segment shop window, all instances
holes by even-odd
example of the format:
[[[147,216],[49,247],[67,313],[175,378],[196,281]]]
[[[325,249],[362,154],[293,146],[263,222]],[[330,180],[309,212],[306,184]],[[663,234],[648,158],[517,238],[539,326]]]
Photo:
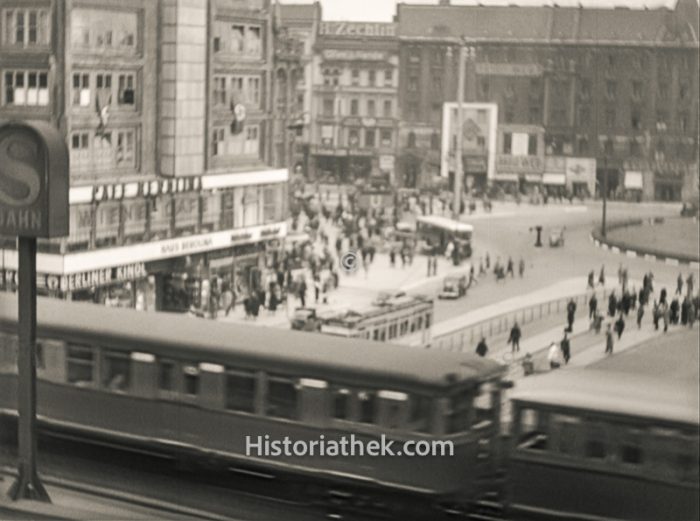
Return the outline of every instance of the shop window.
[[[234,370],[228,369],[226,376],[226,408],[230,410],[253,413],[255,410],[256,384],[257,378],[255,373],[251,371]]]
[[[592,459],[604,460],[607,455],[607,449],[606,445],[603,441],[594,439],[586,441],[585,450],[585,457]]]
[[[335,419],[345,420],[349,419],[349,415],[350,397],[351,395],[349,390],[345,388],[335,388],[332,393],[332,414]]]
[[[376,411],[376,393],[368,391],[360,391],[357,395],[359,403],[359,416],[358,421],[361,423],[374,423]]]
[[[182,367],[183,379],[183,391],[185,395],[190,396],[197,396],[199,389],[200,376],[198,367],[193,365],[186,365]]]
[[[15,70],[13,71],[5,71],[4,75],[4,87],[5,91],[4,102],[7,105],[22,106],[47,106],[49,102],[48,77],[48,72],[23,70]]]
[[[130,381],[130,358],[128,353],[109,351],[103,353],[102,380],[102,385],[110,391],[119,392],[125,392],[128,390]]]
[[[288,378],[277,376],[270,376],[268,380],[268,388],[266,408],[266,414],[270,416],[289,419],[296,419],[297,415],[297,388],[295,382]]]
[[[70,344],[67,347],[66,361],[67,365],[67,378],[68,382],[80,386],[86,386],[92,384],[94,378],[93,374],[94,362],[94,353],[92,348],[86,345]]]

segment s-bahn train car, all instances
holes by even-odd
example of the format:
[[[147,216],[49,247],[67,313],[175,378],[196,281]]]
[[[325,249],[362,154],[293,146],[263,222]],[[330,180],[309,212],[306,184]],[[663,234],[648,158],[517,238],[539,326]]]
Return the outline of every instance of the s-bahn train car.
[[[698,519],[700,412],[698,381],[697,331],[692,342],[682,349],[673,340],[661,345],[647,345],[608,359],[591,368],[559,371],[540,377],[530,377],[519,383],[512,397],[512,430],[505,512],[508,520],[587,520],[689,521]],[[677,360],[669,360],[675,350]]]
[[[464,354],[415,350],[363,340],[239,325],[38,298],[38,419],[43,432],[82,437],[142,450],[224,463],[226,469],[267,475],[281,487],[291,483],[309,483],[303,491],[322,499],[339,492],[355,509],[370,503],[373,515],[381,502],[391,519],[432,518],[419,510],[458,503],[477,494],[493,470],[495,439],[499,430],[503,367],[492,361]],[[453,443],[453,455],[420,457],[356,455],[351,457],[324,457],[319,454],[266,457],[254,446],[246,455],[246,444],[268,440],[315,441],[323,435],[327,441],[353,436],[363,442],[393,440],[400,449],[403,441],[427,442],[448,441]],[[0,294],[0,416],[16,416],[17,390],[16,296]]]

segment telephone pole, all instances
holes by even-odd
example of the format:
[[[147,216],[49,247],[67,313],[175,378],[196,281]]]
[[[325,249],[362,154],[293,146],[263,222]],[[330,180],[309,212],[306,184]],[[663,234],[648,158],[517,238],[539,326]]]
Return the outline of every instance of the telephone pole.
[[[458,56],[459,63],[458,68],[457,117],[457,137],[455,151],[454,193],[453,212],[453,219],[458,220],[461,213],[463,173],[463,156],[462,151],[463,141],[463,110],[465,83],[466,48],[464,44],[460,44]]]

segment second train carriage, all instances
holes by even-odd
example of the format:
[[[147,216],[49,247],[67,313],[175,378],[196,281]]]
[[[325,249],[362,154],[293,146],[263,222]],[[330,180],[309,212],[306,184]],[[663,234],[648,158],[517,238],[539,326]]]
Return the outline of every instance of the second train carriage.
[[[463,354],[427,352],[386,345],[379,349],[373,341],[200,321],[189,318],[38,299],[38,416],[41,428],[49,432],[65,432],[178,455],[183,453],[224,461],[227,465],[287,476],[349,491],[349,495],[420,498],[421,504],[460,503],[473,496],[492,470],[491,442],[499,431],[503,367],[494,362]],[[363,441],[380,440],[382,433],[392,440],[448,440],[454,443],[453,457],[277,457],[245,456],[246,436],[314,440],[322,434],[328,439],[354,435]],[[13,296],[0,294],[0,414],[10,416],[16,415],[16,309]],[[391,503],[393,509],[409,504],[402,500]]]

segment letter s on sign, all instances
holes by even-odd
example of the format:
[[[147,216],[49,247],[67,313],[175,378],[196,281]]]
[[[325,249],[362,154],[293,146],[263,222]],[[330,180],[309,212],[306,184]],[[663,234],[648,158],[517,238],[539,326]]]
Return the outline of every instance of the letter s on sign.
[[[40,157],[37,143],[27,131],[21,131],[16,133],[6,134],[4,138],[0,135],[0,203],[19,207],[31,205],[37,200],[41,190],[41,178],[37,166]]]

